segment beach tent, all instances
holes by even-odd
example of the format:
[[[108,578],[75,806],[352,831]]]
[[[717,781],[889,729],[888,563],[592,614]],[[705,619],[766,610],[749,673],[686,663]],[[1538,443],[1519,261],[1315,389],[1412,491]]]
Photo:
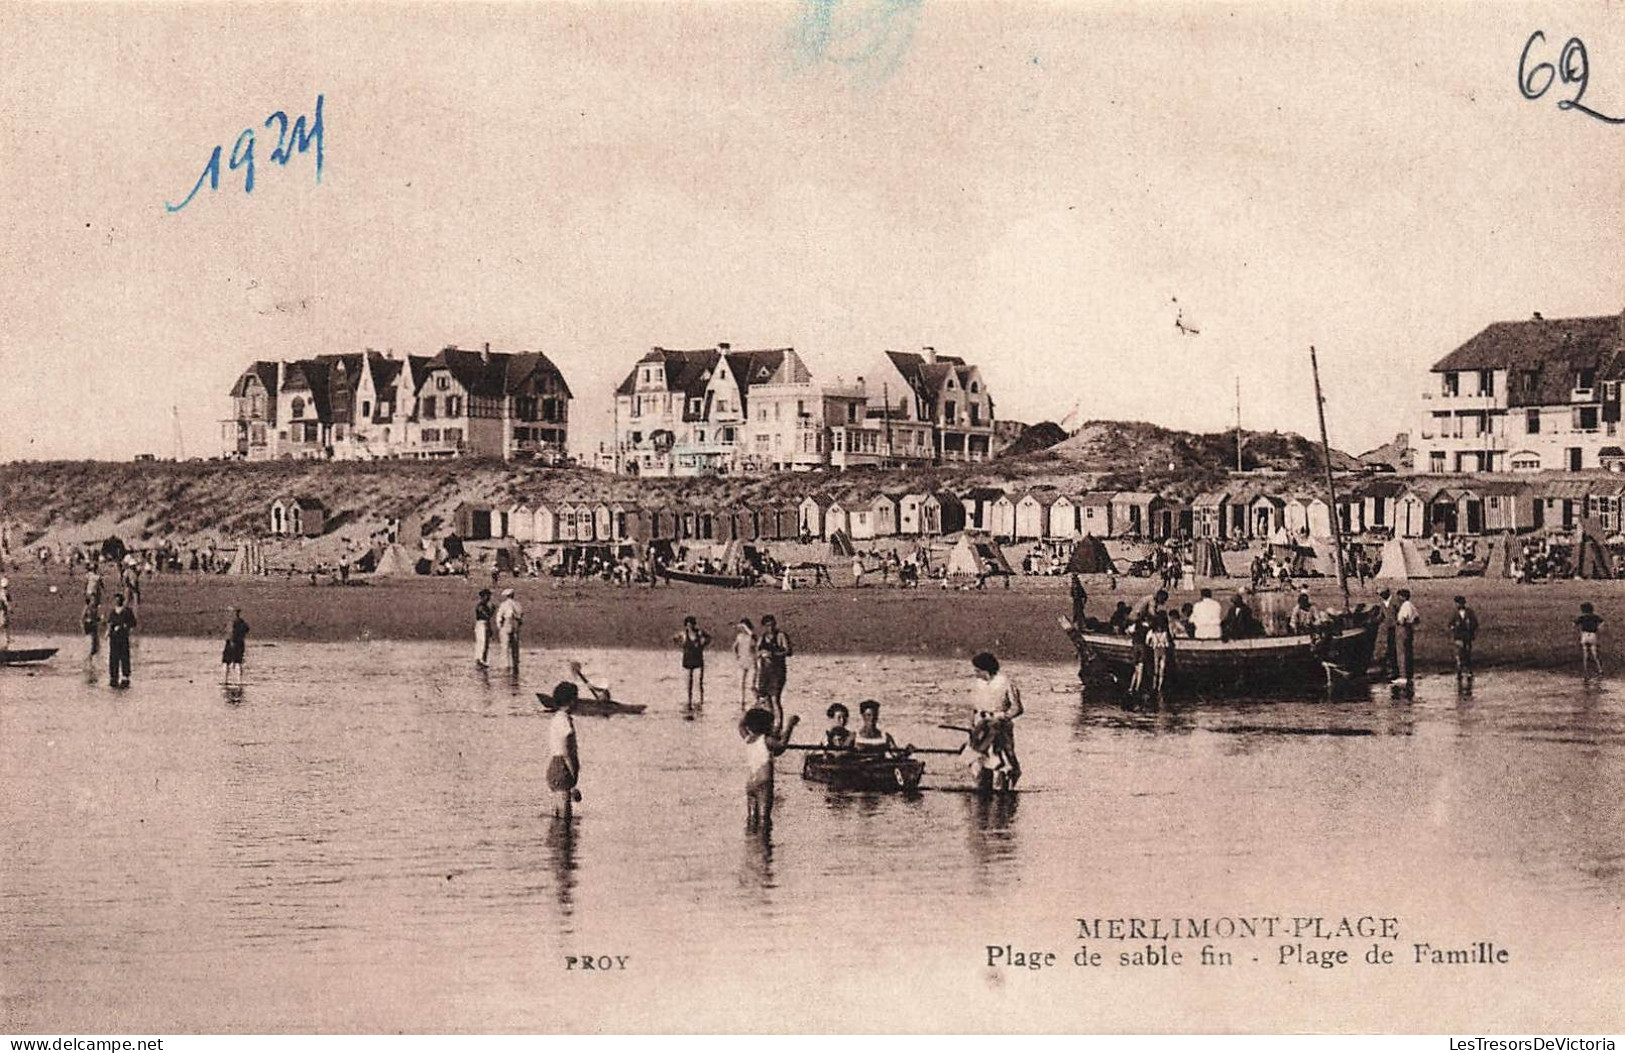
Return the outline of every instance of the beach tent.
[[[1402,538],[1392,538],[1383,545],[1380,564],[1374,578],[1381,580],[1406,580],[1414,578],[1426,578],[1431,576],[1425,561],[1412,541]]]
[[[399,544],[391,544],[384,547],[373,570],[374,575],[389,576],[411,574],[416,573],[417,559],[406,546]]]
[[[515,539],[508,538],[496,548],[493,557],[495,567],[498,571],[514,575],[527,566],[524,556],[522,547]]]
[[[849,558],[855,555],[855,548],[850,537],[844,529],[837,528],[829,537],[829,552],[832,557],[842,557]]]
[[[1091,535],[1087,535],[1080,538],[1073,546],[1067,567],[1067,574],[1085,574],[1108,573],[1114,568],[1103,539]]]
[[[1204,538],[1196,541],[1193,556],[1195,576],[1212,578],[1227,577],[1228,573],[1219,546],[1212,541]]]
[[[1513,553],[1510,536],[1505,534],[1501,534],[1494,537],[1491,541],[1484,571],[1484,578],[1506,578],[1510,576]]]
[[[261,542],[244,539],[239,544],[229,571],[231,575],[258,575],[265,573],[265,560]]]
[[[1573,564],[1575,577],[1589,579],[1606,579],[1611,577],[1609,556],[1603,534],[1596,520],[1591,518],[1582,518],[1575,533],[1575,557]]]
[[[988,537],[977,537],[964,532],[947,559],[947,575],[979,576],[986,573],[1013,575],[1013,571],[996,541]]]

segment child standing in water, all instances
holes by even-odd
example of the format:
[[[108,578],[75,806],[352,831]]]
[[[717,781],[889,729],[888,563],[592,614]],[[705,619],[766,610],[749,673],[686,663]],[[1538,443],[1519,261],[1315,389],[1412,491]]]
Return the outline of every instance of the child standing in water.
[[[745,744],[746,767],[747,829],[753,831],[770,829],[774,797],[774,758],[783,753],[788,746],[799,717],[792,715],[781,731],[770,711],[752,708],[745,713],[740,726],[740,732]]]
[[[556,685],[552,696],[542,698],[545,705],[554,712],[549,727],[549,757],[546,773],[548,788],[557,795],[553,816],[570,820],[573,804],[581,799],[578,783],[580,766],[576,733],[571,713],[578,696],[576,687],[571,682],[561,682]]]
[[[1582,676],[1589,679],[1591,667],[1595,667],[1596,675],[1600,677],[1602,673],[1597,641],[1600,628],[1604,620],[1595,613],[1593,603],[1583,602],[1580,606],[1581,614],[1573,621],[1580,631],[1580,642],[1582,657]]]
[[[848,749],[854,746],[854,733],[848,728],[849,710],[843,703],[835,702],[830,705],[826,711],[826,716],[834,723],[826,730],[825,745],[833,749]]]
[[[240,685],[243,680],[243,665],[246,647],[246,637],[249,631],[249,626],[241,615],[240,609],[234,607],[230,609],[232,619],[229,625],[222,656],[225,683],[229,683],[232,667],[236,667]]]

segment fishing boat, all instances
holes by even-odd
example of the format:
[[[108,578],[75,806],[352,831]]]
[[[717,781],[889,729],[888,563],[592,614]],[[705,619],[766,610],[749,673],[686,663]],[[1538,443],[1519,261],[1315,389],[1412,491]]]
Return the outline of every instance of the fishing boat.
[[[1171,652],[1172,669],[1166,689],[1170,693],[1235,694],[1317,689],[1337,677],[1354,678],[1364,676],[1371,662],[1381,621],[1380,609],[1360,609],[1344,619],[1343,624],[1320,634],[1257,637],[1237,640],[1177,639]],[[1062,625],[1087,665],[1097,663],[1123,684],[1133,676],[1134,650],[1130,636],[1082,630],[1063,617]]]
[[[59,648],[35,648],[33,649],[0,649],[0,665],[18,665],[46,661],[58,653]]]
[[[906,754],[888,751],[869,753],[849,750],[833,751],[822,750],[806,753],[802,773],[804,779],[829,785],[832,789],[874,792],[909,792],[918,788],[925,769],[925,763]]]
[[[674,581],[728,588],[744,588],[756,584],[757,578],[753,576],[724,574],[711,574],[667,568],[662,567],[659,573],[670,581]]]
[[[646,711],[647,705],[626,703],[609,699],[587,698],[576,698],[571,711],[574,715],[587,716],[639,715]],[[551,696],[538,692],[537,697],[542,706],[551,712],[558,708],[554,703]]]

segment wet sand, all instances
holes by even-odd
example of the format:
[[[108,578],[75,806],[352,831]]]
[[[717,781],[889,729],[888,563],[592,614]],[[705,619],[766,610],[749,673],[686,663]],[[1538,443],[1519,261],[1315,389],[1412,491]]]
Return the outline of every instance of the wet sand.
[[[888,587],[829,587],[786,593],[766,588],[731,590],[689,585],[625,587],[563,579],[523,578],[511,582],[526,610],[524,646],[666,647],[689,613],[715,636],[714,654],[725,657],[735,619],[774,613],[801,652],[966,657],[984,649],[1021,660],[1067,661],[1075,657],[1055,618],[1070,611],[1066,578],[1016,578],[1008,591],[993,583],[985,592]],[[242,607],[255,641],[452,640],[468,637],[478,583],[459,578],[391,578],[340,586],[283,578],[251,579],[182,574],[154,576],[145,583],[138,633],[149,635],[223,637],[232,604]],[[1509,582],[1466,579],[1410,582],[1423,620],[1416,645],[1419,669],[1452,667],[1452,647],[1444,631],[1453,594],[1466,594],[1482,622],[1476,652],[1479,667],[1578,668],[1577,632],[1572,625],[1581,601],[1591,600],[1604,617],[1603,661],[1617,667],[1625,632],[1625,582],[1574,581],[1518,587]],[[10,573],[19,635],[50,634],[67,650],[81,645],[82,577],[24,571]],[[1091,614],[1104,618],[1118,599],[1133,602],[1156,587],[1150,579],[1123,579],[1114,594],[1104,578],[1087,578]],[[1335,582],[1316,580],[1309,587],[1317,602],[1337,602]],[[1375,602],[1376,582],[1354,590],[1355,601]],[[1214,584],[1215,595],[1226,596],[1242,583],[1234,579]],[[1193,601],[1195,593],[1180,592],[1174,602]]]

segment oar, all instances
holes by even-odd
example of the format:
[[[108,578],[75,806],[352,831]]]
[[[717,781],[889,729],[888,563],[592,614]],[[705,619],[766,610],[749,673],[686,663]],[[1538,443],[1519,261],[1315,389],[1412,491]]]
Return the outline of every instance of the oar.
[[[954,725],[940,724],[936,726],[940,729],[959,732],[967,734],[973,734],[973,729],[968,727]]]
[[[837,747],[818,744],[787,744],[783,749],[790,750],[843,753],[871,754],[881,758],[890,753],[927,754],[957,755],[963,752],[962,748],[958,749],[913,747],[907,746],[897,748],[861,750],[854,747]]]
[[[571,670],[581,681],[585,685],[596,701],[605,702],[611,701],[610,690],[592,684],[585,674],[579,662],[573,660],[569,663]]]

